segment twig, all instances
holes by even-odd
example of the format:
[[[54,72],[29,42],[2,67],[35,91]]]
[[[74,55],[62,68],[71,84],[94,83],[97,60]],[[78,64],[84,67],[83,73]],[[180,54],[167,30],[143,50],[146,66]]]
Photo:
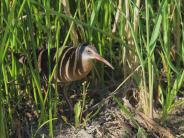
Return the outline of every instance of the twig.
[[[85,110],[84,111],[85,114],[87,111],[91,111],[99,107],[102,107],[105,103],[107,101],[112,98],[112,96],[117,94],[117,93],[121,91],[117,91],[126,83],[124,82],[127,82],[132,76],[141,66],[140,65],[128,76],[127,77],[112,93],[111,92],[109,96],[104,99],[100,102],[96,104],[90,108],[89,108]]]

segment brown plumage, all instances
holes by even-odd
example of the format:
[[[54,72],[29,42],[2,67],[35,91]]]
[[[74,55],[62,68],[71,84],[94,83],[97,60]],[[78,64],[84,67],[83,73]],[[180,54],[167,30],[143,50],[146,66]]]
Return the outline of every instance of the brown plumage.
[[[98,54],[96,48],[92,45],[84,44],[78,47],[67,47],[63,49],[61,56],[59,56],[57,70],[55,71],[54,78],[55,81],[60,82],[64,84],[68,84],[73,81],[79,80],[87,76],[87,75],[92,69],[93,65],[93,61],[96,60],[100,61],[104,63],[113,69],[114,69],[112,65]],[[48,49],[38,49],[36,52],[38,63],[38,68],[40,73],[44,79],[48,79],[49,71],[49,64]],[[56,63],[56,48],[51,48],[50,51],[50,71],[52,72]],[[27,56],[20,54],[14,54],[17,58],[20,63],[26,65],[28,65],[28,61]],[[69,106],[71,111],[73,111],[73,106],[70,100],[67,95],[67,91],[65,86],[63,92],[65,98]],[[34,68],[34,64],[33,59],[30,59],[33,66]],[[47,86],[43,86],[44,90]],[[32,57],[32,53],[31,56],[29,57]]]
[[[92,69],[93,65],[93,61],[96,60],[100,61],[104,63],[113,69],[114,69],[112,65],[106,60],[100,56],[97,52],[96,48],[93,45],[84,44],[80,46],[75,48],[76,47],[68,47],[64,48],[60,57],[58,60],[58,69],[55,73],[54,76],[54,80],[56,80],[59,82],[65,82],[63,83],[79,80],[85,77]],[[48,50],[46,49],[41,49],[37,51],[38,62],[38,66],[40,73],[46,75],[44,76],[48,76],[48,67],[49,62],[48,57]],[[52,71],[56,63],[55,52],[56,54],[56,48],[51,48],[50,51],[50,61],[51,65],[50,66]],[[26,64],[26,57],[22,55],[19,55],[19,62],[23,64]]]

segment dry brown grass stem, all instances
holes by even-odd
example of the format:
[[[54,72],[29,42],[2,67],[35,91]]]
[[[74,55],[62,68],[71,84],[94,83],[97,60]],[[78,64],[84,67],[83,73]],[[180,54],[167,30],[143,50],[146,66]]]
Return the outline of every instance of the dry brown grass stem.
[[[74,24],[71,29],[70,36],[71,39],[73,43],[73,47],[74,45],[76,47],[78,44],[78,37],[77,33],[75,29],[75,28]],[[64,6],[64,11],[67,16],[72,17],[72,15],[70,11],[70,7],[68,1],[69,0],[62,0],[63,8]],[[73,21],[69,21],[70,25],[72,22]]]
[[[128,25],[128,23],[130,20],[130,13],[129,4],[129,0],[125,0],[125,5],[126,13],[125,17],[126,15],[126,20],[125,31],[126,31],[128,35],[127,37],[129,40],[130,36],[130,29]]]
[[[138,26],[139,12],[140,4],[141,0],[137,0],[136,5],[134,9],[134,30],[137,35]]]
[[[112,33],[115,33],[116,31],[117,24],[120,16],[120,13],[122,9],[122,0],[119,0],[118,6],[116,14],[115,19],[113,26]]]
[[[126,58],[124,62],[124,70],[123,68],[124,73],[123,73],[125,77],[137,67],[139,63],[137,55],[136,55],[130,50],[126,50],[124,53],[126,54]],[[135,45],[134,44],[133,37],[131,35],[130,26],[129,28],[130,16],[131,16],[130,13],[130,5],[129,0],[125,0],[125,6],[126,14],[126,18],[125,31],[127,35],[126,38],[127,38],[127,42],[130,47],[134,49]],[[133,31],[137,31],[138,25],[138,10],[137,8],[140,7],[140,0],[136,0],[138,1],[136,2],[137,6],[136,9],[134,13],[136,15],[133,15],[134,17],[137,16],[137,17],[133,19],[135,19],[134,29],[137,29]],[[139,74],[141,74],[140,72]]]

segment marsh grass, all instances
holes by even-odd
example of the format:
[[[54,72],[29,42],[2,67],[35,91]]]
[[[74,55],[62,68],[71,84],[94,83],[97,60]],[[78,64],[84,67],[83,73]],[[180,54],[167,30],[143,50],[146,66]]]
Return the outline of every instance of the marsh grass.
[[[16,109],[23,105],[22,99],[28,96],[32,96],[35,108],[34,110],[38,113],[37,126],[32,133],[37,133],[43,126],[48,125],[49,129],[49,135],[54,138],[54,125],[57,119],[57,106],[62,103],[62,99],[58,99],[59,92],[57,86],[52,90],[52,81],[53,75],[56,70],[57,64],[52,72],[49,65],[49,71],[48,88],[44,97],[42,90],[42,79],[39,74],[36,53],[36,49],[41,47],[48,48],[48,56],[50,56],[50,48],[54,47],[58,48],[73,43],[76,47],[79,43],[88,42],[95,44],[100,54],[112,62],[117,71],[106,71],[103,64],[97,64],[93,72],[91,84],[94,86],[97,82],[105,87],[108,81],[115,81],[123,80],[139,66],[141,66],[132,78],[136,82],[137,88],[140,88],[144,91],[140,91],[144,105],[142,106],[144,113],[153,118],[154,98],[158,100],[162,107],[162,117],[165,121],[169,113],[178,104],[175,100],[179,93],[183,95],[182,91],[184,78],[183,63],[184,65],[184,41],[183,10],[184,6],[182,0],[160,0],[156,2],[148,0],[143,1],[137,0],[136,2],[129,0],[122,1],[100,0],[93,0],[89,1],[85,0],[70,1],[64,0],[53,1],[49,0],[1,0],[0,3],[0,101],[0,126],[1,124],[0,134],[4,137],[15,135],[16,131],[14,118],[20,113]],[[17,60],[13,53],[23,53],[28,59],[28,66],[18,64]],[[80,126],[82,110],[80,110],[76,119],[76,126]],[[83,108],[86,98],[81,99],[80,109]],[[57,55],[61,55],[62,51],[57,50]],[[123,76],[123,78],[117,77],[106,77],[109,76]],[[33,57],[29,56],[32,50]],[[178,103],[183,104],[183,99]]]

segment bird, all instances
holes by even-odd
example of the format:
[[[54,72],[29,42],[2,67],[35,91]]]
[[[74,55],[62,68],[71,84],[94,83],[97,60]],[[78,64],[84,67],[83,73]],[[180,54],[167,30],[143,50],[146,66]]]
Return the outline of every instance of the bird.
[[[64,49],[60,48],[59,47],[59,51],[62,51],[60,56],[57,57],[58,58],[58,62],[56,61],[56,56],[57,48],[51,48],[50,51],[50,56],[48,56],[48,49],[37,49],[36,54],[37,55],[38,67],[39,72],[45,79],[43,80],[48,80],[49,75],[49,71],[48,67],[50,62],[50,67],[51,73],[53,70],[55,65],[58,63],[56,71],[55,71],[53,79],[54,80],[59,83],[62,83],[63,85],[70,84],[71,82],[80,80],[84,78],[90,73],[93,68],[93,64],[95,60],[98,61],[102,62],[108,66],[112,69],[114,69],[114,68],[108,61],[98,54],[97,50],[93,44],[84,43],[77,47],[69,46],[64,47]],[[28,60],[25,55],[21,54],[16,55],[20,64],[27,64]],[[66,100],[69,106],[71,111],[73,111],[73,106],[70,101],[67,94],[67,90],[65,86],[63,90],[64,97]],[[32,59],[32,65],[34,63]]]
[[[98,54],[97,50],[93,44],[91,44],[85,43],[77,47],[70,46],[66,46],[62,51],[62,53],[60,57],[58,57],[58,67],[54,74],[54,78],[52,78],[58,82],[65,83],[66,83],[75,81],[80,80],[86,77],[91,71],[93,67],[94,60],[101,61],[112,69],[114,69],[114,68],[108,61]],[[55,48],[51,48],[50,51],[50,55],[49,57],[48,54],[48,49],[38,49],[36,53],[37,57],[38,65],[39,72],[48,78],[49,72],[49,58],[50,56],[50,68],[52,72],[56,63],[56,59],[55,57],[57,49]],[[25,55],[17,55],[19,63],[23,64],[27,64],[27,59]],[[61,49],[62,48],[58,49],[61,50]]]

